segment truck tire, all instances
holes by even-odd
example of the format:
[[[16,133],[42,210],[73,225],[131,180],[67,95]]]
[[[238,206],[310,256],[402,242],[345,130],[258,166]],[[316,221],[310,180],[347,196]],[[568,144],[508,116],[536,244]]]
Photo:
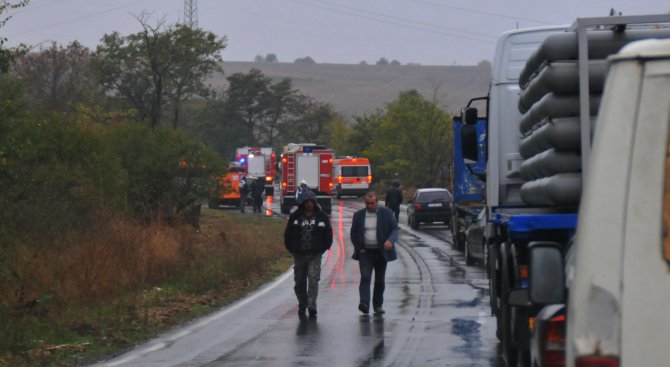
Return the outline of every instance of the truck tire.
[[[502,267],[501,270],[501,283],[500,292],[501,296],[500,325],[502,328],[501,332],[502,340],[503,357],[506,361],[508,366],[516,366],[519,352],[512,339],[512,331],[511,308],[507,301],[506,296],[512,287],[512,255],[510,243],[506,242],[501,245],[500,254]]]

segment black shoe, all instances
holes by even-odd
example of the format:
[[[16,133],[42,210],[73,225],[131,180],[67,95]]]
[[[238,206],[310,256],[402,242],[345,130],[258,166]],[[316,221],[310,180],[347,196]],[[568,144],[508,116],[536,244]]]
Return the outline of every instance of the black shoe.
[[[316,308],[314,308],[310,307],[309,309],[308,307],[309,316],[313,318],[314,317],[316,317],[317,313],[317,312]]]
[[[380,306],[376,306],[372,309],[374,309],[374,313],[377,314],[384,314],[385,312],[385,310]]]
[[[369,306],[367,304],[361,303],[358,306],[359,311],[360,311],[364,314],[369,314]]]
[[[306,307],[299,306],[298,311],[298,315],[300,316],[304,316],[307,309]]]

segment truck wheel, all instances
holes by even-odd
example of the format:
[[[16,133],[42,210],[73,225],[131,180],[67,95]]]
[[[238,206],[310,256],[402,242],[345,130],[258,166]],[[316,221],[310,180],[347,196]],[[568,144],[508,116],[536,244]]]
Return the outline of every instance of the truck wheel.
[[[500,252],[502,266],[501,273],[501,295],[502,299],[501,304],[500,317],[502,329],[502,338],[503,354],[508,366],[516,366],[519,352],[517,348],[513,344],[512,333],[511,307],[508,303],[506,296],[512,287],[512,259],[510,258],[512,254],[509,243],[506,242],[502,244]]]

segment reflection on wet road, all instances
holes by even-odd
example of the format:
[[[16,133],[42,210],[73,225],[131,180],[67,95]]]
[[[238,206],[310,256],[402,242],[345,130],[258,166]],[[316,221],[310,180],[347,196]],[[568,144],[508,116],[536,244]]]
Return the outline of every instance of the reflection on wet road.
[[[363,207],[362,200],[333,200],[332,224],[334,231],[334,242],[331,250],[324,254],[318,302],[318,319],[298,317],[291,270],[275,281],[244,299],[216,313],[147,343],[137,349],[100,365],[119,366],[428,366],[499,366],[496,354],[495,320],[489,315],[486,274],[481,268],[465,266],[462,254],[452,249],[446,227],[433,227],[416,231],[403,224],[398,247],[398,260],[388,265],[384,308],[388,312],[383,315],[363,315],[357,310],[359,276],[358,263],[350,258],[353,247],[348,239],[353,212]],[[278,215],[278,199],[265,201],[265,215]],[[400,223],[406,223],[402,213]]]

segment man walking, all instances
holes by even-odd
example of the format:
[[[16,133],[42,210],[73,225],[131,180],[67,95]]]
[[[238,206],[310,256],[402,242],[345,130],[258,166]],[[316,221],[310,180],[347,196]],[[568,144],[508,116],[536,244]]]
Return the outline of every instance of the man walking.
[[[297,210],[290,215],[284,234],[284,241],[286,249],[294,255],[294,276],[295,284],[294,288],[299,304],[299,316],[303,316],[308,309],[310,317],[316,317],[317,311],[316,301],[318,293],[318,283],[320,279],[321,263],[322,254],[331,247],[333,240],[333,234],[329,218],[317,205],[315,193],[308,191],[303,195],[303,200],[299,205]]]
[[[385,201],[385,206],[392,210],[395,216],[396,222],[399,223],[399,219],[400,205],[403,199],[403,194],[399,187],[399,183],[396,181],[394,181],[387,191]]]
[[[397,256],[395,245],[398,235],[399,228],[392,212],[386,208],[378,207],[378,199],[375,192],[370,191],[365,196],[365,208],[358,211],[354,214],[350,234],[351,240],[354,246],[354,253],[352,258],[359,261],[359,265],[361,276],[359,288],[360,302],[358,308],[363,314],[368,314],[370,305],[370,286],[373,270],[375,274],[374,289],[372,299],[373,310],[377,315],[386,312],[383,308],[383,295],[385,287],[385,274],[388,261],[396,260]]]
[[[248,177],[244,176],[240,179],[239,183],[238,188],[240,196],[240,201],[239,205],[241,214],[242,213],[244,213],[246,204],[247,196],[249,192],[249,185],[247,182],[247,178]]]
[[[254,181],[251,186],[251,191],[254,213],[261,213],[262,203],[262,195],[265,189],[265,185],[262,178],[258,177]]]

